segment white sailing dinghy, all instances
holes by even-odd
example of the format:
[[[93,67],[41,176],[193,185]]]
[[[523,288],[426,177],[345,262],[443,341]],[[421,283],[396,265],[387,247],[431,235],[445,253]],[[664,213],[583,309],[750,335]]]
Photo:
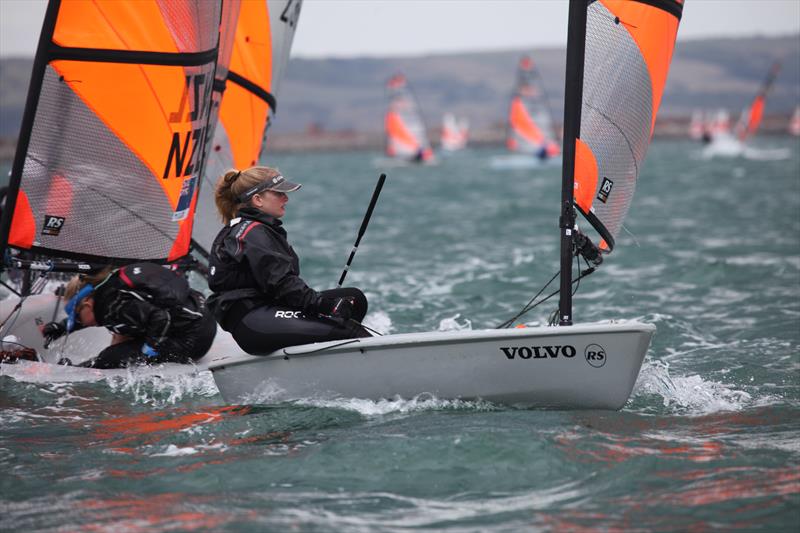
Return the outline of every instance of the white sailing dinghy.
[[[440,139],[441,152],[445,154],[450,154],[461,151],[466,148],[468,142],[469,132],[469,125],[466,118],[458,119],[451,113],[446,113],[443,117]]]
[[[718,128],[712,136],[711,143],[703,150],[703,158],[744,156],[751,159],[782,159],[790,156],[790,151],[785,149],[765,149],[749,147],[747,142],[758,130],[762,121],[767,95],[774,83],[780,68],[780,63],[776,62],[772,65],[754,98],[750,105],[744,108],[732,132],[727,128]]]
[[[285,66],[300,10],[300,0],[264,0],[260,2],[184,1],[169,6],[155,0],[96,3],[50,2],[44,22],[10,184],[9,199],[0,228],[5,272],[16,278],[38,271],[44,277],[32,288],[3,283],[16,294],[0,302],[0,352],[27,347],[41,363],[55,363],[64,357],[76,364],[90,358],[110,343],[110,335],[103,327],[79,330],[45,348],[39,324],[64,317],[62,300],[51,291],[59,282],[48,283],[48,292],[39,290],[57,272],[85,272],[100,265],[145,260],[174,263],[187,255],[193,234],[200,242],[193,247],[209,246],[220,224],[209,208],[213,205],[214,164],[205,169],[206,183],[197,191],[209,148],[215,153],[214,165],[248,165],[259,157],[266,129],[275,106],[274,90]],[[203,368],[210,356],[236,351],[236,343],[221,329],[210,352],[197,366]],[[170,365],[176,373],[196,370],[191,365]],[[213,130],[219,114],[226,119],[223,127]],[[241,120],[227,131],[231,116]],[[202,223],[193,227],[202,210]],[[115,371],[92,370],[104,374]]]
[[[601,248],[610,253],[628,209],[653,130],[683,6],[680,0],[619,1],[615,0],[571,0],[567,60],[561,239],[562,243],[559,326],[448,332],[410,333],[289,347],[264,356],[241,353],[209,364],[218,388],[227,402],[267,402],[313,397],[337,396],[374,399],[415,396],[426,392],[440,398],[481,399],[539,407],[619,409],[627,401],[656,327],[636,321],[572,325],[571,299],[575,205],[602,237]]]
[[[378,165],[382,167],[402,166],[413,163],[422,164],[432,164],[436,162],[418,103],[412,92],[404,75],[398,73],[390,78],[386,84],[387,109],[384,118],[385,142],[385,157],[377,161]]]
[[[557,143],[559,137],[538,71],[530,57],[524,56],[519,61],[514,89],[509,102],[506,126],[506,147],[514,155],[497,156],[490,161],[491,167],[496,169],[537,167],[547,163],[560,163],[560,149]]]

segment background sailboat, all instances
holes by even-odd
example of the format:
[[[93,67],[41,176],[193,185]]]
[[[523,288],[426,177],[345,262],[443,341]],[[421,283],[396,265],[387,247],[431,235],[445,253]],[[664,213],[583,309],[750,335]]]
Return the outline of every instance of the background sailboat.
[[[434,154],[429,141],[419,106],[403,74],[396,74],[388,80],[386,86],[387,108],[384,120],[384,126],[386,138],[385,153],[388,157],[400,162],[431,163],[434,159]]]
[[[464,149],[467,145],[469,133],[469,126],[468,122],[465,118],[460,120],[456,119],[452,113],[446,113],[443,118],[440,143],[442,152],[456,152]]]
[[[508,150],[524,157],[499,157],[492,160],[492,168],[537,166],[540,162],[555,161],[560,154],[560,148],[557,143],[559,138],[548,102],[537,70],[532,59],[526,56],[519,61],[514,88],[509,102],[506,135],[506,146]]]
[[[683,5],[675,0],[652,1],[571,0],[565,109],[565,128],[561,226],[562,244],[560,326],[399,334],[290,347],[265,355],[240,354],[209,366],[224,400],[234,403],[243,401],[257,392],[273,401],[329,395],[376,399],[399,396],[410,398],[426,392],[440,398],[480,398],[501,402],[561,408],[620,408],[629,396],[655,327],[637,322],[571,325],[572,269],[576,251],[573,246],[575,205],[602,237],[601,248],[610,252],[628,209],[651,136],[665,81]],[[576,252],[590,258],[596,250],[581,240]],[[511,325],[534,305],[542,302],[533,302],[504,325]]]
[[[728,131],[712,133],[712,142],[703,150],[703,157],[708,158],[717,156],[728,157],[742,156],[752,159],[783,159],[790,156],[789,150],[755,148],[747,145],[746,141],[755,135],[762,121],[767,94],[773,85],[781,64],[776,62],[772,65],[754,98],[750,105],[743,110],[732,132]]]
[[[766,78],[762,84],[760,89],[749,106],[744,109],[736,126],[736,135],[740,142],[744,142],[756,133],[761,123],[763,117],[765,102],[767,94],[773,85],[776,77],[780,69],[780,63],[774,63],[768,73]]]

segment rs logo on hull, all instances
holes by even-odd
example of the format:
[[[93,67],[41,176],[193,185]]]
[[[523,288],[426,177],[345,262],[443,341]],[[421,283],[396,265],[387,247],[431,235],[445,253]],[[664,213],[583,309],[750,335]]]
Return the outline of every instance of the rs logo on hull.
[[[521,359],[539,359],[556,358],[560,356],[568,358],[573,358],[576,354],[576,350],[574,346],[570,345],[547,345],[543,346],[502,347],[499,348],[509,360],[518,357]]]

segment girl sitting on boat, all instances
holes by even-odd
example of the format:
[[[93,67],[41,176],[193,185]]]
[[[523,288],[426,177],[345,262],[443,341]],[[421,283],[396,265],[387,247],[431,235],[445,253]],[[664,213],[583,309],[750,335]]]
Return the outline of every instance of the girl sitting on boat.
[[[41,328],[46,340],[45,346],[65,334],[85,327],[104,326],[112,332],[112,344],[95,357],[79,365],[103,369],[124,367],[133,364],[151,364],[168,362],[187,363],[200,358],[208,352],[216,334],[216,322],[206,307],[202,294],[190,288],[187,280],[182,275],[152,263],[137,263],[113,270],[109,268],[90,276],[77,276],[71,279],[65,290],[67,318],[60,322],[51,322]]]
[[[208,302],[221,326],[231,333],[241,348],[251,354],[266,354],[283,347],[325,341],[370,336],[359,324],[367,312],[367,299],[358,288],[342,288],[316,292],[300,278],[299,258],[287,240],[287,234],[280,219],[284,214],[289,192],[297,191],[302,185],[288,181],[275,169],[268,167],[252,167],[242,171],[230,170],[219,179],[215,194],[216,205],[225,224],[212,245],[210,261],[209,286],[214,293]]]

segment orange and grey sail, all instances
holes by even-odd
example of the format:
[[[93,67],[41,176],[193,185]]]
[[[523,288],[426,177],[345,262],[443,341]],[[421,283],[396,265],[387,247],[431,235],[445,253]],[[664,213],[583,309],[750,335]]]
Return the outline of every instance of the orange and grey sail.
[[[442,150],[446,152],[454,152],[462,150],[466,147],[468,141],[469,129],[468,121],[465,119],[456,119],[454,115],[450,113],[446,113],[443,118],[440,142]]]
[[[611,250],[628,211],[651,139],[668,72],[683,6],[683,0],[597,0],[586,3],[585,55],[583,59],[581,97],[577,123],[571,125],[570,138],[566,134],[567,118],[565,113],[564,153],[574,157],[574,203],[602,237],[601,249]],[[576,103],[567,101],[565,105],[576,111]]]
[[[190,245],[198,179],[206,154],[205,140],[210,127],[212,87],[218,60],[221,39],[232,38],[232,29],[225,26],[235,5],[225,5],[219,0],[194,1],[184,0],[120,0],[105,2],[87,0],[51,1],[47,9],[35,61],[0,232],[3,253],[8,246],[49,256],[117,262],[136,260],[172,261],[186,255]]]
[[[417,102],[407,83],[405,76],[401,74],[397,74],[388,80],[386,87],[388,104],[384,122],[386,137],[386,144],[385,151],[388,156],[401,159],[414,160],[422,162],[429,161],[433,158],[433,152],[427,137],[426,130]]]
[[[557,143],[558,137],[547,100],[541,84],[539,75],[534,63],[530,57],[524,56],[519,63],[515,85],[509,105],[507,127],[506,144],[509,151],[536,155],[544,159],[560,154],[560,149]]]
[[[780,63],[776,62],[772,66],[769,71],[757,94],[750,105],[744,109],[736,128],[736,134],[739,140],[743,142],[749,137],[755,134],[759,127],[763,117],[764,108],[767,94],[771,88],[780,69]]]
[[[288,60],[301,9],[302,0],[247,0],[242,2],[236,27],[229,72],[217,79],[221,94],[218,120],[211,144],[210,153],[200,189],[195,226],[194,239],[204,250],[208,251],[221,224],[213,199],[216,182],[223,173],[232,168],[243,169],[259,164],[265,148],[267,132],[277,109],[277,94]]]

